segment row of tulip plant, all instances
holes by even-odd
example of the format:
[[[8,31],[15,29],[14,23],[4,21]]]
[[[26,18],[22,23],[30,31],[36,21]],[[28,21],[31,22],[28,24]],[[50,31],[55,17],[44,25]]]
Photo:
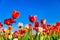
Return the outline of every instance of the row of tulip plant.
[[[24,27],[23,23],[18,23],[18,25],[19,29],[13,32],[12,31],[12,24],[17,22],[16,21],[15,19],[19,17],[20,16],[20,12],[19,12],[15,10],[12,12],[12,17],[10,18],[8,18],[4,20],[4,24],[8,25],[8,26],[7,30],[6,28],[3,28],[3,25],[0,21],[0,40],[60,40],[60,22],[56,22],[56,23],[52,25],[48,24],[46,24],[46,19],[41,19],[41,21],[39,23],[37,20],[37,16],[35,15],[31,15],[28,17],[30,22],[32,23],[26,24]],[[34,31],[35,31],[35,33],[31,33]]]

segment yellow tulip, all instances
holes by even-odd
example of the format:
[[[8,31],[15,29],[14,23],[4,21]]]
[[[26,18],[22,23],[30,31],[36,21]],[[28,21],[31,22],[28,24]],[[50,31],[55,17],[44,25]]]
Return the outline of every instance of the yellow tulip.
[[[8,34],[9,32],[9,30],[7,30],[4,32]]]

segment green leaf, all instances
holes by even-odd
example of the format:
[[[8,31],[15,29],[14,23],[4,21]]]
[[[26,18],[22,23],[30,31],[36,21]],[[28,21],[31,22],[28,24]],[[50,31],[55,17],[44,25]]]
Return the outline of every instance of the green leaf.
[[[22,38],[21,35],[18,39],[19,40],[23,39]]]
[[[1,36],[1,40],[4,40],[3,36],[2,38]]]
[[[21,40],[28,40],[28,39],[30,35],[31,30],[28,30],[30,31],[26,32],[24,36]]]
[[[38,32],[37,32],[34,40],[40,40],[40,35],[38,35]]]

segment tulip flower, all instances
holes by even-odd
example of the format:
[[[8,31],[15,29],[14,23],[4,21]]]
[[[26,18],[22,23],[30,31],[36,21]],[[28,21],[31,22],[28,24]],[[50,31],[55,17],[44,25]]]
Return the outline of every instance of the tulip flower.
[[[18,38],[19,34],[19,31],[15,31],[13,34],[14,37],[17,38]]]
[[[12,18],[9,18],[4,20],[4,24],[9,25],[10,25],[16,21]]]
[[[31,16],[33,15],[29,16],[29,21],[33,23],[37,21],[37,16]]]
[[[41,27],[45,29],[46,27],[47,29],[47,25],[45,24],[41,25]]]
[[[39,31],[42,32],[43,32],[44,29],[42,27],[38,27]]]
[[[52,25],[48,24],[47,23],[47,27],[50,27]]]
[[[6,29],[5,32],[7,34],[11,33],[9,31],[9,30]]]
[[[45,24],[46,23],[46,19],[41,19],[41,24]]]
[[[60,26],[60,22],[56,22],[56,26]]]
[[[13,40],[18,40],[18,38],[14,38]]]
[[[18,22],[20,23],[18,23],[19,30],[17,30],[13,32],[12,29],[12,24],[15,23],[15,19],[19,17],[20,13],[19,12],[14,10],[12,13],[12,18],[8,18],[4,20],[4,24],[8,25],[8,29],[4,28],[2,28],[3,25],[0,21],[0,40],[60,40],[60,22],[56,22],[56,23],[52,25],[48,24],[46,24],[46,19],[41,19],[40,23],[41,21],[41,26],[37,20],[37,16],[31,16],[33,15],[29,16],[29,21],[35,24],[26,24],[24,28],[23,25],[24,27],[23,23]],[[35,32],[33,34],[33,31],[37,31]]]
[[[20,13],[19,12],[14,10],[12,13],[12,18],[16,19],[17,18],[19,17]]]
[[[8,35],[8,38],[9,40],[12,39],[12,35]]]
[[[29,30],[31,27],[32,29],[32,24],[26,24],[25,27]]]
[[[43,31],[43,32],[48,33],[49,31],[48,27],[47,29],[46,27]]]
[[[35,27],[39,27],[39,22],[35,22]]]
[[[0,29],[3,25],[0,21]]]
[[[40,29],[37,27],[33,27],[33,30],[38,31]]]
[[[20,32],[18,33],[23,34],[27,32],[27,30],[26,29],[22,29],[18,31]]]
[[[8,30],[12,30],[12,26],[9,25],[8,28]]]
[[[59,30],[58,26],[53,25],[53,29],[54,31],[58,31]]]

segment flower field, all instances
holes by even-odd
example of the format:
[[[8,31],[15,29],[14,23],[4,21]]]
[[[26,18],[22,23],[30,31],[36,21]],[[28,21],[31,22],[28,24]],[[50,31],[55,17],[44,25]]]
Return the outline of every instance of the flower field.
[[[14,19],[16,19],[20,16],[20,12],[19,12],[15,10],[13,11],[12,12],[12,17],[10,18],[8,18],[4,20],[4,24],[8,25],[8,26],[7,30],[6,28],[2,28],[3,26],[2,22],[0,22],[0,40],[60,40],[60,22],[56,22],[54,25],[48,24],[46,24],[46,19],[41,19],[41,21],[39,23],[37,20],[37,16],[35,15],[29,15],[29,17],[28,18],[31,23],[27,24],[24,26],[23,23],[18,23],[18,25],[19,29],[13,32],[12,31],[12,27],[13,23],[16,23],[16,20]],[[36,31],[35,32],[33,35],[32,31]]]

